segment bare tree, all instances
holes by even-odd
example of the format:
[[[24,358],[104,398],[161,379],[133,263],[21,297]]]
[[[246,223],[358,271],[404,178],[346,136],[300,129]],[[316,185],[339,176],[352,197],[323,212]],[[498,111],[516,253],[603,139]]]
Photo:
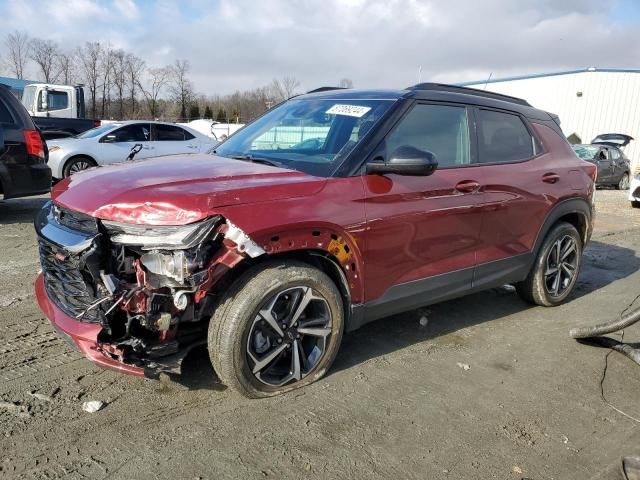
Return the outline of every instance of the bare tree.
[[[347,78],[342,78],[339,83],[339,87],[344,88],[353,88],[353,82],[351,79]]]
[[[100,60],[100,70],[102,74],[102,91],[101,114],[103,119],[108,113],[108,109],[110,105],[110,95],[112,84],[111,85],[112,65],[114,52],[110,44],[107,44],[102,50],[102,54]]]
[[[56,59],[59,53],[57,44],[50,40],[45,40],[37,38],[33,38],[30,42],[30,53],[29,57],[36,63],[39,68],[42,75],[42,79],[47,83],[54,83],[57,79],[58,74],[55,70]]]
[[[126,61],[126,69],[130,103],[130,114],[131,118],[135,118],[136,114],[136,94],[137,88],[140,82],[141,76],[145,68],[145,62],[138,57],[132,54],[127,54]]]
[[[75,80],[76,73],[75,66],[74,55],[69,53],[64,52],[60,52],[57,56],[56,60],[58,71],[58,78],[63,84],[67,85],[71,85]]]
[[[193,94],[193,88],[188,76],[190,69],[190,63],[186,60],[176,60],[174,64],[170,67],[170,86],[169,86],[173,99],[180,106],[180,114],[179,119],[183,120],[187,120],[187,109],[191,101]]]
[[[30,42],[27,33],[16,31],[14,33],[7,35],[5,42],[7,50],[7,59],[11,72],[17,79],[24,79],[24,70],[29,58],[29,52]]]
[[[291,98],[295,94],[295,90],[300,86],[300,81],[296,77],[290,76],[286,76],[282,78],[281,83],[286,99]]]
[[[283,101],[289,99],[295,94],[295,90],[301,85],[298,79],[292,76],[286,76],[281,79],[276,79],[274,78],[269,88],[269,95],[277,102]]]
[[[118,104],[119,119],[124,119],[125,114],[124,111],[124,104],[125,90],[127,83],[127,76],[126,53],[121,49],[113,52],[111,65],[112,71],[112,80],[116,95]]]
[[[158,100],[161,92],[168,82],[169,76],[169,67],[151,69],[147,70],[148,79],[147,83],[149,87],[145,88],[139,80],[138,85],[144,96],[152,119],[157,118]]]
[[[83,76],[89,90],[91,99],[91,115],[95,118],[97,111],[97,92],[99,87],[100,73],[100,61],[102,49],[100,42],[87,42],[84,47],[78,48],[77,55],[81,64]]]

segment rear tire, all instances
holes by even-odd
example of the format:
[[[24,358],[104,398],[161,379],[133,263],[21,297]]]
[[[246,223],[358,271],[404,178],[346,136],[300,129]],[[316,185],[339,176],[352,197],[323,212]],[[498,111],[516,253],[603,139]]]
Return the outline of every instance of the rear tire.
[[[333,363],[341,342],[344,322],[344,314],[342,298],[335,284],[324,272],[302,262],[283,261],[265,263],[251,268],[237,279],[225,293],[210,322],[208,337],[208,350],[214,369],[224,384],[249,398],[271,397],[307,385],[321,378]]]
[[[630,186],[630,181],[628,173],[625,173],[620,180],[617,186],[617,189],[622,190],[628,190]]]
[[[77,156],[67,161],[65,165],[63,170],[63,174],[64,178],[68,177],[73,174],[87,169],[93,167],[97,165],[95,161],[89,157],[83,156]]]
[[[554,306],[560,304],[570,295],[574,288],[580,271],[582,252],[582,239],[574,226],[565,222],[559,222],[549,231],[539,251],[534,264],[527,278],[516,285],[517,292],[526,301],[533,304],[544,306]]]

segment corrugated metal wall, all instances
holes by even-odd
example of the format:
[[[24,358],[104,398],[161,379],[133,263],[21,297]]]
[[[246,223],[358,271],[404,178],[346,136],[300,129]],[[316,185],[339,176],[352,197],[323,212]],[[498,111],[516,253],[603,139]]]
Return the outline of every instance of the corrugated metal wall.
[[[630,135],[636,139],[625,149],[625,153],[636,165],[640,165],[640,73],[630,72],[610,72],[597,70],[576,73],[501,81],[485,84],[487,90],[523,98],[535,107],[558,114],[560,118],[563,131],[568,136],[575,132],[587,144],[600,133],[622,133]],[[485,90],[484,82],[468,86]],[[578,92],[582,92],[582,96],[578,96]]]

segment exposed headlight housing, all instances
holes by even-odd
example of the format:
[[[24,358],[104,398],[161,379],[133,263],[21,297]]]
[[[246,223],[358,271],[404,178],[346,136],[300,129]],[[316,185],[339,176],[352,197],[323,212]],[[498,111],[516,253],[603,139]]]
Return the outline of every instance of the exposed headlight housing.
[[[109,234],[112,243],[139,247],[144,250],[169,249],[188,249],[202,242],[221,221],[221,216],[213,216],[200,222],[179,226],[155,226],[130,224],[108,221],[101,221]]]

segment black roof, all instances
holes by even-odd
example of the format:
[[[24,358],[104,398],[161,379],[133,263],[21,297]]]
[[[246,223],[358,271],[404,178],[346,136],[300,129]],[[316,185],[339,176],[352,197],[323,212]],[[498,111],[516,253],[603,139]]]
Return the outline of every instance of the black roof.
[[[520,98],[510,96],[489,91],[482,90],[466,87],[445,84],[433,83],[421,83],[408,88],[408,90],[435,91],[458,93],[477,96],[510,102],[525,106],[531,106],[528,102]]]
[[[407,91],[399,90],[353,89],[334,88],[326,87],[322,87],[311,91],[296,98],[305,97],[311,97],[321,99],[339,99],[348,100],[346,99],[357,100],[375,99],[384,100],[397,100],[407,94]]]
[[[388,90],[350,89],[339,87],[332,87],[326,86],[317,88],[308,92],[303,95],[315,95],[313,97],[365,99],[383,98],[396,99],[406,96],[410,96],[411,92],[444,92],[458,94],[470,95],[514,103],[524,106],[531,106],[526,100],[519,98],[488,91],[471,88],[452,85],[435,83],[420,83],[402,90]]]
[[[321,87],[297,98],[311,97],[321,99],[344,100],[389,100],[394,101],[406,98],[478,105],[515,111],[529,118],[547,121],[551,119],[551,114],[534,108],[525,100],[518,98],[487,91],[452,85],[433,83],[421,83],[401,90],[387,89],[344,89],[336,87]]]

